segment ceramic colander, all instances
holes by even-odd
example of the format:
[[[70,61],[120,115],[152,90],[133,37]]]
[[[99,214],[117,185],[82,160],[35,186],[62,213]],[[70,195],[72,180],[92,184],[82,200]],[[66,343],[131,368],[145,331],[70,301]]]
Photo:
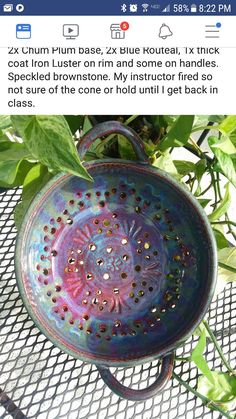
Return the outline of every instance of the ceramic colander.
[[[190,334],[203,318],[213,295],[216,275],[216,248],[210,225],[204,212],[194,197],[179,183],[163,172],[151,166],[144,151],[142,142],[134,131],[117,122],[106,122],[96,126],[79,142],[78,151],[82,159],[94,140],[114,132],[122,134],[128,138],[136,153],[138,161],[126,161],[118,159],[107,159],[84,163],[94,182],[90,182],[67,174],[60,174],[53,178],[36,197],[30,207],[19,232],[15,259],[17,278],[21,294],[27,310],[38,327],[54,344],[69,354],[84,361],[96,364],[101,376],[110,388],[122,397],[134,400],[142,400],[152,396],[163,387],[171,375],[173,364],[173,352]],[[124,387],[109,371],[110,366],[131,366],[150,361],[163,356],[161,371],[156,380],[149,388],[137,390]]]

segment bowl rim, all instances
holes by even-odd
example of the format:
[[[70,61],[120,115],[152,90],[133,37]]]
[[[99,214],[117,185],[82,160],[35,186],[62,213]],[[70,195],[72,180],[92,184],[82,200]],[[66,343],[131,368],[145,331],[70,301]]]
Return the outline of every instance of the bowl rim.
[[[99,167],[127,167],[135,169],[147,174],[151,174],[159,177],[173,187],[188,200],[196,211],[203,224],[206,233],[206,237],[209,244],[209,256],[211,260],[209,265],[208,274],[208,288],[204,295],[203,300],[192,317],[192,322],[179,334],[179,338],[163,347],[156,353],[149,354],[142,356],[138,356],[134,354],[128,358],[119,357],[116,359],[110,359],[106,356],[89,355],[80,350],[75,351],[71,345],[66,344],[59,340],[42,325],[29,300],[25,288],[21,268],[22,260],[21,256],[25,238],[30,228],[35,213],[45,197],[65,179],[76,177],[73,175],[62,173],[56,175],[43,187],[33,199],[25,215],[16,240],[15,261],[16,280],[24,305],[33,321],[38,328],[54,345],[73,357],[82,361],[101,365],[122,367],[127,366],[133,366],[149,362],[173,352],[179,346],[186,341],[203,319],[208,309],[213,296],[216,284],[217,272],[217,250],[215,238],[209,221],[207,215],[194,196],[171,176],[167,173],[148,164],[147,163],[117,159],[102,159],[83,163],[87,170]]]

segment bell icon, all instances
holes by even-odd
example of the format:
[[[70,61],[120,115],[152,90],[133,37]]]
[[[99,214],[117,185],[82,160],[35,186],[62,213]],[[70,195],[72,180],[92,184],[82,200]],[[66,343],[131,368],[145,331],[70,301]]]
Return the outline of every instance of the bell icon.
[[[159,33],[159,37],[163,39],[167,39],[166,38],[173,35],[172,31],[170,30],[169,26],[165,25],[167,24],[162,24],[162,26],[160,28]]]

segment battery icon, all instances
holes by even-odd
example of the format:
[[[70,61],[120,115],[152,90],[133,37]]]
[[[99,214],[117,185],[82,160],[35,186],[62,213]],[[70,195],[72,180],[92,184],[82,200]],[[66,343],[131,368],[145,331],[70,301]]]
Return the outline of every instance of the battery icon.
[[[197,12],[197,8],[196,4],[192,4],[190,10],[192,13],[196,13]]]

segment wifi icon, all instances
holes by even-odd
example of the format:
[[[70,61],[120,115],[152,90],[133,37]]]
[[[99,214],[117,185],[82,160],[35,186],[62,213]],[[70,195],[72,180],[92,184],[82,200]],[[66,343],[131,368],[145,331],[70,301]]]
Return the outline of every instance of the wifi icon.
[[[147,12],[148,10],[149,4],[145,3],[143,5],[142,3],[143,12]]]

